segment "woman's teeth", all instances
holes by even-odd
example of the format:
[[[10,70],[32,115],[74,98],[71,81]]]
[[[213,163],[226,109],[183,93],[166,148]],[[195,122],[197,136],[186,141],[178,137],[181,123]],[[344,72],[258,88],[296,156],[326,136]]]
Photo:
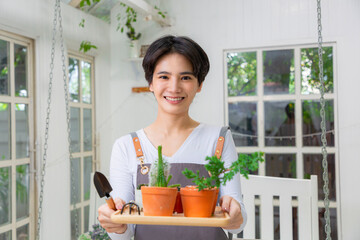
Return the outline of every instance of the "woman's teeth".
[[[164,98],[170,101],[179,101],[183,99],[183,97],[175,97],[177,98],[170,97],[166,97]]]

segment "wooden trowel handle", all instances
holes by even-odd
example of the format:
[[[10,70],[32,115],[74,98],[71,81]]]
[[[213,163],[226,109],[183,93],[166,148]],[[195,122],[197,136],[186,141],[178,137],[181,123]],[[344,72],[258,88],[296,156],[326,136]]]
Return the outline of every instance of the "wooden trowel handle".
[[[110,197],[106,199],[107,204],[109,207],[110,208],[116,211],[117,210],[114,202],[112,197]]]

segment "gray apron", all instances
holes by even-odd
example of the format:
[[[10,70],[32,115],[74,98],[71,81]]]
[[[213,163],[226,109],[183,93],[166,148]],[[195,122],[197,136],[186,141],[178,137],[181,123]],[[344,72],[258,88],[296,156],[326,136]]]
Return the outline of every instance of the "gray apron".
[[[220,240],[227,240],[229,239],[221,227],[205,227],[173,226],[151,225],[141,225],[137,224],[135,230],[134,240],[189,240],[193,239]],[[199,171],[201,176],[209,177],[209,174],[203,166],[202,164],[186,163],[171,163],[170,174],[172,174],[172,178],[168,184],[181,184],[181,186],[194,185],[191,180],[186,178],[182,173],[182,172],[186,167],[194,172]],[[223,127],[220,133],[218,143],[214,154],[220,156],[222,152],[222,147],[224,143],[224,138],[228,127]],[[137,173],[137,180],[136,187],[142,184],[148,184],[148,174],[144,175],[141,172],[141,166],[138,164]],[[136,133],[132,133],[132,138],[137,137]],[[149,168],[150,168],[150,164],[141,164]],[[137,146],[135,146],[136,151],[142,151],[137,149]]]

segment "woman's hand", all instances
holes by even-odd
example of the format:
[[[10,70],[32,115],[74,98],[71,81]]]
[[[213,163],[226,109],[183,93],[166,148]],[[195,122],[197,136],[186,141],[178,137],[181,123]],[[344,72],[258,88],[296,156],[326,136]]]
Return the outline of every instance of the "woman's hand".
[[[227,195],[224,196],[220,198],[220,205],[223,211],[229,212],[228,213],[230,217],[230,223],[225,227],[222,228],[227,229],[238,229],[241,225],[243,223],[243,219],[239,202],[233,198]]]
[[[127,224],[117,224],[112,222],[111,219],[111,214],[115,212],[115,211],[110,208],[109,208],[107,204],[103,204],[105,205],[101,205],[98,209],[98,220],[103,228],[109,233],[115,233],[120,234],[124,233],[127,229]],[[119,198],[115,198],[114,200],[116,208],[119,210],[122,209],[123,205],[125,205],[125,201]]]

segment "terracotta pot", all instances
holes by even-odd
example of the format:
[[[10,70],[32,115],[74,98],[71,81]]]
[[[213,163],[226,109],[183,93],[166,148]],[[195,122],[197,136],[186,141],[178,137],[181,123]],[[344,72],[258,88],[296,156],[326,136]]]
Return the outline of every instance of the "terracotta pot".
[[[179,213],[183,213],[183,210],[181,198],[180,191],[178,191],[177,194],[176,201],[174,209],[174,212]]]
[[[194,186],[190,186],[190,187],[181,188],[180,193],[185,217],[208,217],[212,216],[213,211],[213,207],[216,195],[216,190],[214,189],[204,189],[200,191],[195,187]]]
[[[212,214],[214,214],[215,209],[218,197],[219,193],[219,188],[216,187],[215,190],[216,191],[215,198],[213,205]]]
[[[143,205],[144,213],[145,216],[172,216],[175,204],[177,193],[178,192],[177,188],[159,187],[152,187],[142,186],[141,189]]]

